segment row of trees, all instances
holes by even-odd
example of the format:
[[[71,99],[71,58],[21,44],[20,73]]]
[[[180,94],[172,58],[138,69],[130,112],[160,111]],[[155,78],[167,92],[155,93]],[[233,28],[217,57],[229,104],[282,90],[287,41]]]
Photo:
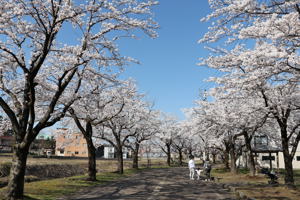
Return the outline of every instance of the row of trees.
[[[138,156],[141,145],[144,141],[149,141],[143,148],[160,148],[167,154],[167,164],[171,166],[171,152],[178,151],[179,163],[182,164],[183,152],[192,153],[195,140],[189,136],[189,127],[177,122],[176,118],[162,114],[152,108],[151,104],[143,100],[144,95],[139,94],[133,81],[120,80],[118,76],[123,70],[124,66],[136,60],[121,55],[117,47],[119,39],[126,38],[136,38],[135,34],[144,33],[152,38],[156,37],[155,29],[159,28],[152,18],[151,8],[158,2],[150,0],[139,1],[131,0],[112,1],[108,0],[79,2],[70,0],[18,0],[16,1],[0,1],[2,12],[0,18],[2,24],[0,30],[1,37],[0,48],[0,105],[2,109],[0,124],[2,130],[12,130],[15,141],[13,148],[13,156],[7,194],[7,199],[22,199],[24,190],[24,180],[28,152],[30,147],[39,133],[44,129],[61,122],[74,126],[83,134],[88,146],[88,179],[92,181],[96,180],[95,145],[104,140],[112,145],[116,150],[119,163],[118,171],[123,174],[123,161],[122,152],[124,148],[130,148],[133,153],[133,167],[138,168]]]
[[[231,1],[218,0],[209,2],[212,12],[202,20],[212,22],[208,33],[199,41],[210,45],[211,55],[203,59],[200,64],[221,72],[221,77],[213,77],[208,80],[218,83],[216,87],[207,92],[205,98],[197,101],[197,106],[190,111],[190,117],[198,126],[198,130],[206,130],[200,132],[201,137],[207,137],[206,141],[217,146],[224,153],[224,158],[227,162],[230,154],[232,172],[236,173],[235,161],[242,147],[247,149],[251,174],[255,175],[255,164],[251,144],[254,134],[267,134],[282,148],[285,167],[285,182],[288,186],[294,184],[292,161],[300,140],[300,102],[299,77],[300,71],[299,42],[300,34],[299,25],[300,12],[299,5],[300,1],[270,0],[266,1],[252,0]]]
[[[89,159],[89,180],[96,180],[95,140],[105,140],[116,148],[119,162],[118,172],[123,173],[122,151],[124,147],[131,148],[134,153],[134,167],[139,166],[137,157],[141,143],[152,138],[155,146],[160,147],[167,155],[167,163],[171,165],[171,151],[178,151],[179,163],[182,163],[182,152],[200,154],[208,151],[213,144],[230,154],[232,171],[236,172],[235,161],[239,147],[245,145],[249,153],[251,174],[256,174],[250,142],[256,132],[272,133],[271,137],[278,138],[283,150],[286,173],[285,182],[290,185],[294,184],[292,161],[300,139],[299,64],[299,0],[292,1],[272,0],[267,1],[245,0],[223,0],[209,1],[213,12],[202,20],[213,21],[210,31],[199,42],[216,43],[210,47],[212,54],[207,58],[203,58],[201,64],[222,72],[223,76],[210,79],[219,85],[208,93],[212,97],[212,101],[198,100],[198,106],[186,112],[190,119],[179,123],[171,116],[162,116],[143,100],[143,95],[139,94],[131,81],[122,81],[118,79],[118,74],[123,71],[123,67],[135,60],[121,55],[118,49],[118,41],[123,38],[135,38],[137,34],[144,33],[152,38],[156,37],[157,24],[153,21],[151,9],[158,2],[151,0],[98,0],[89,0],[82,2],[67,0],[22,0],[8,1],[0,0],[1,13],[0,42],[0,105],[6,117],[1,120],[1,127],[7,127],[7,121],[13,131],[15,139],[12,164],[7,195],[7,199],[20,199],[23,195],[26,164],[29,148],[41,130],[50,127],[66,118],[70,118],[87,140]],[[238,137],[244,137],[241,145]],[[227,161],[228,155],[224,153],[224,157]]]
[[[152,19],[151,8],[158,2],[150,0],[139,1],[133,0],[122,0],[118,1],[104,0],[95,1],[91,0],[82,2],[70,0],[20,0],[12,1],[0,0],[1,13],[0,18],[1,24],[0,33],[1,37],[0,46],[0,105],[12,128],[15,139],[10,177],[8,186],[7,199],[21,199],[23,195],[25,174],[27,157],[30,146],[40,132],[40,131],[57,123],[67,115],[72,116],[88,142],[93,134],[92,127],[97,124],[110,123],[113,116],[126,109],[120,101],[116,107],[112,107],[111,115],[105,115],[101,118],[97,118],[93,114],[109,107],[109,103],[115,95],[105,97],[106,88],[116,84],[120,84],[117,78],[118,73],[122,71],[123,66],[134,60],[120,55],[117,45],[119,40],[124,37],[135,38],[135,33],[144,33],[152,38],[156,37],[155,29],[159,26]],[[93,156],[93,145],[89,142],[89,154]],[[97,94],[101,95],[101,99],[97,99]],[[92,168],[92,160],[90,159],[90,168]],[[95,111],[90,110],[94,106]]]

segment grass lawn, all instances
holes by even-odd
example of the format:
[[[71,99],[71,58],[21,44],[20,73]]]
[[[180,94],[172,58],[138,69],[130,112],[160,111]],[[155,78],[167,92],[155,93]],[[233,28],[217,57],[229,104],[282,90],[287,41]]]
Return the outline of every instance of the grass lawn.
[[[276,200],[280,199],[285,200],[300,200],[300,170],[294,170],[294,176],[296,188],[294,189],[287,188],[284,184],[284,176],[283,171],[280,172],[279,179],[279,186],[272,186],[268,184],[268,179],[263,174],[259,174],[254,177],[248,175],[246,170],[241,170],[238,175],[232,175],[228,170],[222,169],[213,169],[212,174],[213,176],[221,178],[219,182],[224,183],[233,184],[237,190],[242,191],[246,196],[254,198],[258,200]]]
[[[55,199],[60,196],[72,193],[82,188],[90,186],[102,184],[123,177],[128,176],[132,174],[137,172],[137,170],[130,169],[132,165],[132,160],[124,160],[124,168],[125,170],[123,176],[117,173],[112,173],[117,170],[117,160],[97,160],[97,169],[99,173],[97,175],[97,180],[99,181],[94,182],[86,181],[87,176],[76,176],[65,178],[60,178],[48,180],[25,183],[24,193],[27,200],[33,199],[48,200]],[[88,161],[87,159],[57,159],[37,158],[33,158],[29,157],[28,162],[28,166],[33,165],[53,165],[64,164],[79,165],[86,168]],[[166,162],[164,159],[151,159],[151,168],[159,167],[160,168],[164,166]],[[1,157],[0,164],[4,164],[11,161],[11,157]],[[0,200],[4,200],[4,195],[6,188],[0,188]],[[139,164],[141,168],[147,165],[147,160],[144,159],[139,161]],[[4,178],[0,178],[0,184],[6,181],[7,177],[2,177]]]
[[[54,179],[50,180],[33,182],[29,183],[25,183],[25,200],[52,200],[64,195],[70,194],[81,189],[85,187],[98,185],[102,184],[124,177],[129,176],[137,172],[139,170],[128,169],[125,170],[123,175],[117,173],[109,172],[105,172],[97,174],[97,181],[95,182],[86,181],[87,176],[79,176],[64,178]],[[6,188],[0,188],[0,199],[3,200],[4,196],[3,194]]]

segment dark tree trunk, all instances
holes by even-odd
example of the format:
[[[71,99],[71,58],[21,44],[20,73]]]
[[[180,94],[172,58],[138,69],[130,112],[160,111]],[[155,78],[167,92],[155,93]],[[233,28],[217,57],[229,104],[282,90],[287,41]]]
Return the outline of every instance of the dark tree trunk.
[[[86,179],[90,181],[94,181],[98,180],[96,178],[97,169],[96,171],[96,149],[93,143],[92,138],[93,133],[92,132],[92,126],[90,122],[87,122],[86,125],[86,134],[84,135],[87,143],[88,153],[88,179]]]
[[[89,122],[87,122],[86,125],[86,132],[85,139],[87,144],[88,152],[89,161],[88,166],[89,164],[88,171],[88,180],[91,181],[95,181],[97,180],[96,175],[97,171],[96,166],[96,149],[94,145],[92,137],[93,135],[93,131],[92,124]]]
[[[281,131],[282,147],[284,159],[285,167],[285,184],[289,186],[293,186],[294,185],[294,181],[293,168],[292,160],[291,156],[289,152],[289,146],[286,129],[283,127],[281,127]]]
[[[167,165],[170,166],[171,166],[171,145],[170,144],[166,144],[167,150]]]
[[[140,146],[140,144],[139,143],[135,143],[135,148],[133,152],[133,166],[131,166],[135,169],[138,169],[138,154]]]
[[[246,133],[245,131],[244,136],[246,147],[248,151],[248,159],[250,174],[251,176],[255,176],[256,172],[255,162],[252,150],[251,143],[251,136],[250,138],[247,132]]]
[[[123,153],[122,148],[123,147],[119,146],[116,153],[117,153],[116,157],[117,155],[118,165],[118,170],[117,168],[118,173],[122,174],[124,173],[123,162]]]
[[[230,149],[230,169],[232,174],[237,174],[236,159],[235,151],[234,146],[231,148]]]
[[[85,139],[87,144],[88,156],[88,176],[87,180],[90,181],[94,181],[98,180],[96,178],[97,169],[96,171],[96,149],[93,143],[92,137],[93,135],[93,130],[92,125],[90,121],[86,121],[86,128],[84,129],[78,118],[74,113],[75,112],[71,110],[70,112],[78,128],[79,128]]]
[[[224,162],[223,160],[226,169],[230,169],[229,161],[230,159],[230,145],[228,141],[224,141],[225,149],[223,152],[224,152]]]
[[[205,160],[208,161],[209,161],[209,152],[207,150],[205,153]]]
[[[283,151],[284,156],[285,170],[285,184],[289,186],[294,186],[294,178],[293,171],[292,158],[291,160],[290,155],[286,155],[285,150]]]
[[[12,164],[10,172],[10,176],[8,185],[7,190],[7,200],[12,200],[23,199],[24,185],[24,179],[25,175],[27,158],[29,150],[29,146],[23,147],[24,148],[18,147],[21,145],[15,145],[13,149],[13,155]]]
[[[182,149],[178,149],[179,157],[179,165],[182,166],[183,166],[183,160],[182,162],[183,158],[182,153]]]
[[[97,169],[96,171],[96,150],[92,142],[88,142],[87,140],[88,150],[88,179],[86,179],[90,181],[94,181],[98,180],[96,178]]]
[[[216,154],[212,154],[213,165],[214,164],[216,164]]]

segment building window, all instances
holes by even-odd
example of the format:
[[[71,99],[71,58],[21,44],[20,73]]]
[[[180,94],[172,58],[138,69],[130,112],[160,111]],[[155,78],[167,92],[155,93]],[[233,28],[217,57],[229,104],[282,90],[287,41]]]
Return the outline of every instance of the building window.
[[[60,150],[60,154],[63,154],[64,152],[64,150]]]
[[[300,156],[296,156],[296,160],[299,161],[300,161]]]
[[[271,160],[275,160],[275,156],[262,156],[262,161],[269,160],[270,160],[271,157]]]
[[[79,152],[77,151],[75,151],[75,154],[79,154]]]

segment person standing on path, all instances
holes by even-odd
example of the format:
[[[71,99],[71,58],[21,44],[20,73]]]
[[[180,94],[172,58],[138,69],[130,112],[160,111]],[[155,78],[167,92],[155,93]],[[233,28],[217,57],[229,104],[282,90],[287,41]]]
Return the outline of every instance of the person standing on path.
[[[193,180],[194,180],[195,167],[194,156],[192,155],[189,156],[190,159],[188,163],[188,165],[190,173],[189,176],[190,174],[190,179]]]
[[[209,160],[208,160],[206,161],[205,161],[204,165],[203,165],[205,177],[206,177],[206,180],[211,180],[211,173],[210,175],[212,167]]]

